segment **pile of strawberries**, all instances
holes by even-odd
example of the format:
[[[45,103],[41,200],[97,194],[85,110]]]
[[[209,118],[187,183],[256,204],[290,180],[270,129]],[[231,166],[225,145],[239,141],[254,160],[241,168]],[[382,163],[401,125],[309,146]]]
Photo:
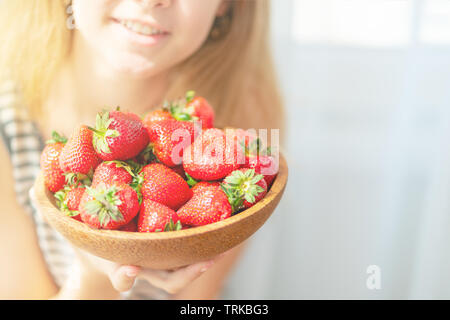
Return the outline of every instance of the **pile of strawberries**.
[[[278,172],[278,164],[268,149],[262,150],[260,139],[254,133],[240,129],[214,129],[214,111],[206,100],[190,90],[184,98],[172,103],[166,103],[163,107],[148,114],[143,119],[133,113],[117,110],[100,112],[97,116],[95,127],[80,125],[68,140],[53,131],[53,140],[47,142],[41,156],[41,167],[46,187],[54,194],[59,208],[69,216],[94,228],[119,230],[133,232],[153,232],[172,231],[209,224],[225,219],[252,206],[265,196]]]

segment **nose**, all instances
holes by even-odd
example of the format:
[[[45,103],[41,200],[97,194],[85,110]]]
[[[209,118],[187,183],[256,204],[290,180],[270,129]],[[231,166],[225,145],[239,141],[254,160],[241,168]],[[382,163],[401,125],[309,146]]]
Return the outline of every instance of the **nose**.
[[[173,0],[141,0],[137,1],[139,2],[145,7],[160,7],[165,8],[169,7],[172,1]]]

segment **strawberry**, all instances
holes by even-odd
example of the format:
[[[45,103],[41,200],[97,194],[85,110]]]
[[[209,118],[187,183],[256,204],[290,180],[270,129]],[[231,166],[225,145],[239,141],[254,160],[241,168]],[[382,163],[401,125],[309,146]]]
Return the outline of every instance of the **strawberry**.
[[[257,136],[255,132],[251,130],[235,129],[227,129],[226,132],[227,135],[234,138],[236,142],[245,152],[245,161],[243,167],[254,169],[257,174],[263,174],[268,187],[270,187],[278,172],[278,161],[271,155],[272,151],[270,147],[266,148],[263,148],[263,141]]]
[[[170,112],[162,109],[158,109],[150,112],[145,116],[143,121],[145,126],[149,126],[152,123],[156,121],[166,120],[170,119],[174,119]]]
[[[137,225],[137,221],[136,217],[127,224],[119,228],[118,230],[128,232],[137,232],[138,230]]]
[[[83,125],[77,128],[62,150],[59,159],[60,166],[63,172],[67,172],[78,173],[86,175],[92,173],[101,161],[98,157],[93,147],[92,142],[93,134],[91,130],[86,126]]]
[[[170,111],[173,117],[178,120],[183,121],[198,121],[202,123],[202,128],[205,129],[214,127],[215,111],[204,97],[196,96],[194,91],[187,91],[184,101],[180,101],[178,104],[174,104],[170,106]]]
[[[221,188],[220,183],[216,182],[211,182],[201,181],[192,188],[193,194],[191,199],[177,211],[178,216],[183,225],[194,226],[201,226],[223,220],[231,216],[232,212],[232,208],[228,200],[227,196]]]
[[[111,182],[115,182],[121,184],[130,184],[133,179],[133,173],[127,163],[120,161],[105,161],[100,164],[96,169],[93,176],[92,182],[92,186],[95,186],[102,182],[106,183]]]
[[[101,163],[94,172],[92,184],[94,187],[101,183],[108,183],[125,184],[129,185],[136,191],[138,195],[139,201],[141,204],[142,196],[140,190],[142,182],[142,177],[138,173],[142,170],[142,165],[139,164],[130,160],[126,162],[122,161],[106,161]]]
[[[186,176],[185,175],[184,169],[182,164],[178,165],[174,167],[171,167],[171,169],[175,172],[181,177],[182,177],[184,180]]]
[[[228,198],[234,213],[242,209],[248,208],[252,206],[262,199],[267,194],[267,185],[262,174],[256,174],[254,169],[243,168],[233,172],[225,178],[221,186]]]
[[[177,214],[175,211],[164,205],[148,199],[145,199],[142,204],[140,212],[138,218],[138,232],[151,232],[174,231],[181,230],[182,227]]]
[[[52,140],[48,141],[47,144],[41,154],[40,162],[40,166],[43,173],[45,186],[53,193],[57,192],[63,188],[65,184],[65,179],[64,173],[61,169],[59,163],[59,158],[62,150],[67,140],[66,138],[61,136],[58,133],[54,132],[52,134]]]
[[[205,180],[209,181],[222,179],[233,171],[239,168],[244,161],[243,152],[232,139],[227,139],[225,133],[219,129],[214,128],[206,130],[195,140],[193,144],[187,147],[183,155],[183,166],[186,173],[193,178],[199,180]]]
[[[246,154],[247,154],[256,147],[259,146],[260,142],[256,133],[254,130],[246,130],[238,128],[237,129],[233,128],[228,128],[224,130],[227,136],[227,137],[232,138],[236,141],[235,142],[238,146],[239,147],[244,150]]]
[[[81,222],[81,217],[79,213],[79,205],[82,198],[86,190],[85,186],[75,186],[69,187],[69,186],[55,193],[55,198],[57,199],[57,203],[61,211],[63,211],[67,215]]]
[[[80,202],[79,209],[82,221],[94,228],[101,229],[117,229],[127,224],[138,214],[140,206],[137,193],[130,186],[123,184],[111,184],[101,183],[94,187],[88,187]]]
[[[105,111],[97,114],[96,125],[95,129],[89,128],[94,132],[93,139],[93,143],[96,151],[101,159],[105,161],[112,160],[127,160],[135,157],[148,145],[149,141],[148,134],[141,119],[135,114],[116,110],[109,112]]]
[[[144,200],[152,200],[162,204],[174,210],[178,209],[192,197],[192,192],[186,181],[175,172],[163,164],[157,163],[146,165],[142,170],[143,182],[140,190]]]
[[[168,166],[173,167],[181,164],[182,157],[184,149],[193,142],[196,135],[195,125],[191,122],[184,122],[175,120],[164,120],[151,123],[147,128],[151,144],[153,145],[153,151],[159,161]]]
[[[257,174],[262,174],[266,183],[269,189],[278,173],[279,167],[278,161],[273,156],[269,155],[256,155],[254,156],[250,156],[246,157],[246,163],[243,167],[254,169]]]

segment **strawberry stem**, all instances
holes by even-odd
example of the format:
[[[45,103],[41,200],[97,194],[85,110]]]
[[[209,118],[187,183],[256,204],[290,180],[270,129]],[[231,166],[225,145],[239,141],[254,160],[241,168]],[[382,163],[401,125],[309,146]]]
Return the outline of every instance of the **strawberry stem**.
[[[189,91],[187,91],[186,96],[186,102],[188,103],[192,101],[195,97],[195,93],[196,95],[195,91],[191,90]]]
[[[262,192],[264,192],[263,188],[256,184],[265,177],[260,174],[255,174],[255,169],[249,169],[244,172],[240,170],[233,171],[229,176],[224,179],[224,183],[221,183],[221,187],[224,192],[227,196],[230,203],[232,207],[233,214],[243,208],[244,200],[250,203],[254,203],[256,201],[256,197]]]
[[[67,138],[65,136],[61,135],[55,131],[52,131],[52,139],[51,139],[47,141],[46,140],[46,144],[50,144],[61,143],[66,144],[67,142]]]
[[[97,114],[96,119],[96,125],[95,129],[91,127],[87,128],[94,132],[93,139],[93,145],[96,151],[102,153],[111,153],[111,151],[108,143],[107,138],[115,138],[121,135],[117,130],[113,130],[109,129],[109,127],[113,120],[109,116],[109,111],[104,111]]]
[[[116,221],[121,221],[125,219],[122,214],[117,207],[123,203],[117,196],[118,190],[116,186],[112,186],[108,187],[103,183],[95,188],[87,187],[87,191],[94,199],[90,201],[85,204],[85,208],[86,212],[93,216],[97,216],[101,227],[105,227],[111,220]]]
[[[87,127],[88,129],[92,131],[96,134],[103,135],[104,133],[92,127],[88,126]]]
[[[187,179],[186,181],[189,186],[190,187],[192,188],[193,187],[199,182],[196,180],[187,173],[185,171],[185,175]]]

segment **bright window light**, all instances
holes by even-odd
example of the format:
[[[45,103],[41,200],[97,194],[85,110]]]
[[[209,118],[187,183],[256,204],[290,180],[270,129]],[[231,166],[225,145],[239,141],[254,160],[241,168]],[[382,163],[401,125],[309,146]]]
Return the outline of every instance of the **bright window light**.
[[[404,46],[409,44],[411,40],[411,31],[413,1],[407,0],[294,0],[294,8],[293,35],[296,41],[303,43],[331,44],[357,46]]]
[[[428,0],[423,2],[423,8],[421,16],[421,26],[419,34],[419,41],[426,44],[450,44],[450,0]]]

